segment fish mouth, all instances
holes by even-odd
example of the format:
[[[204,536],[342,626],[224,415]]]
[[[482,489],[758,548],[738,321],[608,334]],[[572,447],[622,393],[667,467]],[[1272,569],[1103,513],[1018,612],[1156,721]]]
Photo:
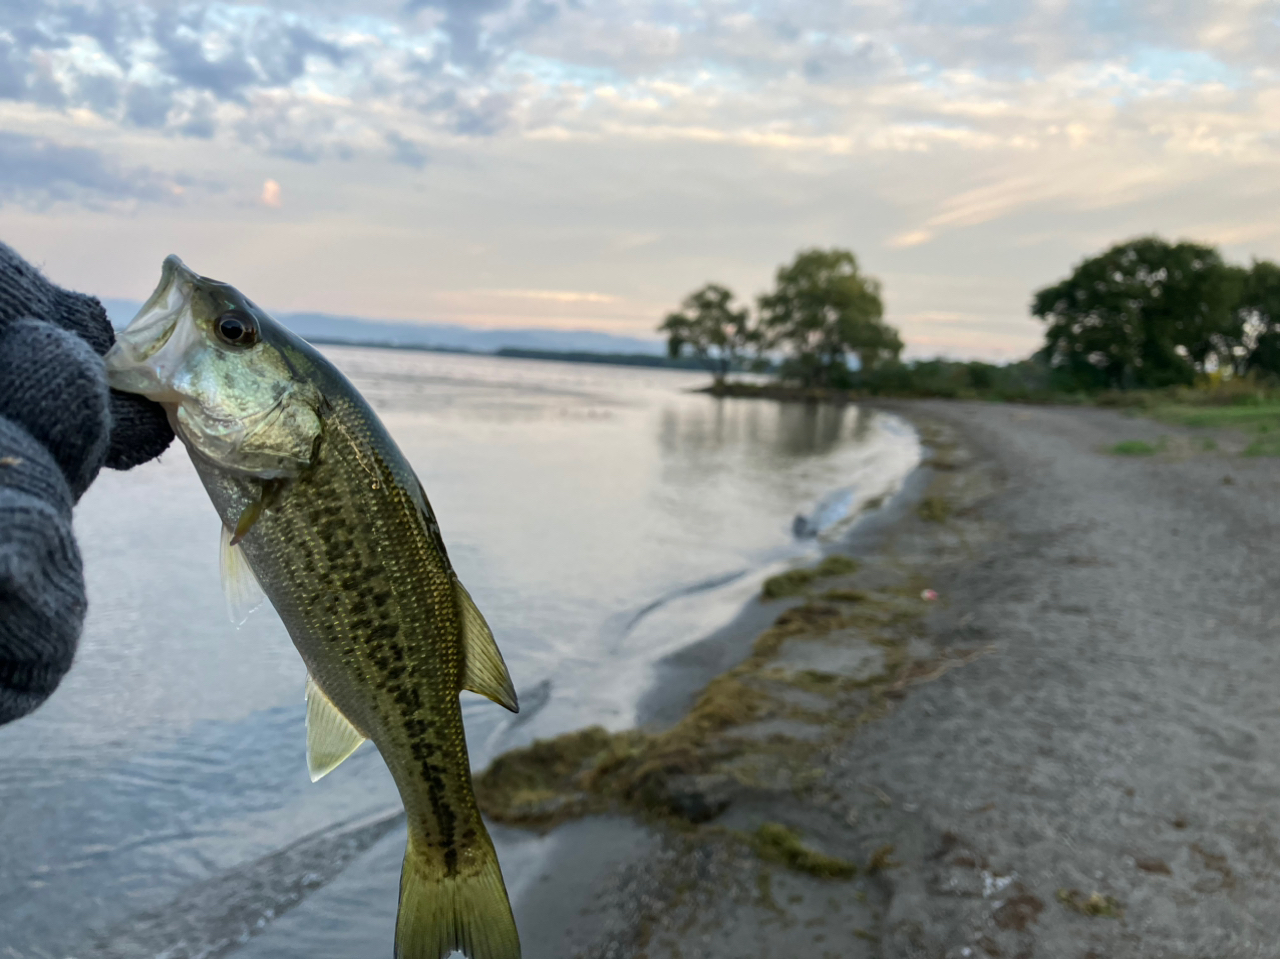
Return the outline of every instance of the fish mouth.
[[[183,316],[189,312],[194,287],[200,277],[172,253],[163,261],[161,278],[155,290],[126,328],[116,334],[116,342],[104,358],[109,385],[116,390],[140,394],[161,403],[174,403],[182,399],[172,387],[172,379],[185,351],[185,343],[176,343],[175,339],[186,341],[196,334],[194,322],[182,323]]]

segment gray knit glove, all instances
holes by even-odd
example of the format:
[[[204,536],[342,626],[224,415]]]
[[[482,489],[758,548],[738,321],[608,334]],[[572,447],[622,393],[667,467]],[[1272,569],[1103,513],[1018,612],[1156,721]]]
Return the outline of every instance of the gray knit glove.
[[[174,437],[161,408],[143,398],[109,391],[101,358],[114,342],[114,333],[98,300],[57,288],[4,244],[0,242],[0,724],[27,714],[47,698],[71,665],[87,606],[80,556],[71,529],[71,509],[103,465],[124,470],[155,457]]]

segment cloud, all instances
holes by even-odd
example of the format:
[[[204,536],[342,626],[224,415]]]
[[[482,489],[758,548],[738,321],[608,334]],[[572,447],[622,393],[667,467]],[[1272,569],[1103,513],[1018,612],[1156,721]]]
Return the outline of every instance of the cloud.
[[[181,184],[145,167],[124,167],[96,150],[83,147],[62,145],[47,139],[0,130],[0,202],[40,208],[61,201],[72,201],[91,206],[101,206],[122,201],[169,201],[182,192]]]
[[[392,159],[396,162],[416,170],[422,169],[428,161],[427,154],[414,142],[402,136],[397,131],[390,131],[385,134],[386,143],[390,147]]]
[[[493,53],[487,49],[484,20],[496,12],[503,11],[513,6],[511,0],[410,0],[406,10],[413,11],[428,9],[440,11],[444,15],[439,27],[448,37],[453,59],[462,64],[473,68],[483,66],[490,62]]]
[[[264,182],[260,197],[260,202],[265,206],[272,208],[278,208],[282,206],[281,186],[275,179],[268,179]]]
[[[501,297],[548,301],[560,303],[610,303],[618,301],[616,296],[592,292],[556,290],[518,289],[479,291]]]
[[[16,0],[0,6],[0,126],[35,143],[94,143],[76,170],[38,186],[30,148],[7,186],[6,202],[49,203],[54,196],[98,204],[168,198],[170,181],[150,167],[212,171],[254,192],[268,175],[290,184],[290,209],[305,207],[308,232],[300,236],[322,281],[350,269],[340,295],[375,298],[389,314],[413,314],[435,290],[471,291],[463,322],[486,316],[590,316],[649,326],[684,293],[715,277],[752,296],[776,264],[807,244],[849,246],[885,282],[891,318],[933,343],[954,335],[976,343],[990,331],[915,319],[952,310],[1033,331],[1024,319],[1030,289],[1114,238],[1157,230],[1255,246],[1230,255],[1280,254],[1280,235],[1264,222],[1280,196],[1278,44],[1273,0],[1178,5],[1164,0],[901,0],[885,3],[814,0],[409,0],[289,0],[273,5],[222,0]],[[236,210],[201,234],[217,257],[225,254]],[[290,217],[272,217],[271,231],[302,230]],[[951,276],[950,287],[927,286],[919,276]],[[957,285],[961,274],[988,292],[981,296]],[[264,257],[245,254],[244,269],[259,269]],[[258,232],[263,249],[288,246]]]
[[[908,231],[899,234],[891,238],[887,243],[891,248],[900,249],[916,246],[927,242],[933,238],[933,234],[928,230],[921,229]]]
[[[709,5],[633,0],[598,5],[564,0],[416,0],[398,9],[392,0],[357,5],[346,0],[296,0],[290,9],[208,0],[147,8],[130,0],[23,0],[0,18],[0,97],[90,111],[115,123],[190,137],[230,136],[264,153],[309,161],[371,153],[414,168],[425,155],[464,140],[504,136],[570,139],[688,139],[739,144],[754,149],[843,154],[1035,146],[1047,126],[1068,127],[1081,108],[1093,122],[1072,127],[1105,138],[1125,121],[1152,126],[1142,112],[1152,105],[1182,114],[1209,90],[1226,97],[1220,115],[1248,113],[1254,92],[1276,85],[1268,70],[1276,52],[1268,3],[1170,7],[1161,0],[1138,0],[1121,8],[1099,0],[1027,4],[1004,0],[925,0],[887,5],[835,5],[826,0],[727,0]],[[1262,117],[1230,141],[1191,119],[1172,132],[1188,149],[1228,149],[1261,135]]]

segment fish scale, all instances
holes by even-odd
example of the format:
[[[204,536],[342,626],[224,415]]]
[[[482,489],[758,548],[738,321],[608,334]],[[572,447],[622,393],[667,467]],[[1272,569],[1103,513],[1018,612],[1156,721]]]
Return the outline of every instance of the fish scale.
[[[320,420],[324,430],[316,461],[287,491],[278,506],[268,507],[241,543],[260,583],[288,629],[323,640],[299,649],[317,685],[364,736],[413,756],[413,765],[388,764],[404,799],[411,826],[425,847],[440,850],[447,876],[457,873],[460,823],[473,844],[483,832],[472,790],[448,787],[470,770],[457,691],[460,687],[460,625],[452,590],[453,571],[442,545],[429,534],[435,522],[428,505],[414,502],[404,481],[413,474],[407,464],[391,462],[374,448],[391,443],[389,437],[367,435],[368,414],[351,403],[332,403]],[[213,503],[230,527],[256,495],[251,481],[214,475],[205,485],[226,490]],[[196,462],[201,475],[217,470],[213,464]]]
[[[367,402],[323,356],[267,316],[232,287],[198,276],[170,257],[159,287],[106,359],[113,387],[149,395],[165,406],[228,532],[223,566],[248,567],[278,612],[308,668],[308,758],[315,779],[331,770],[365,738],[375,741],[395,781],[407,811],[409,838],[402,875],[395,945],[398,959],[438,959],[458,948],[474,959],[519,959],[519,944],[496,855],[475,803],[458,692],[468,687],[514,710],[515,693],[488,628],[451,567],[437,522],[417,477]],[[229,316],[238,335],[250,329],[253,338],[229,343],[219,327]]]

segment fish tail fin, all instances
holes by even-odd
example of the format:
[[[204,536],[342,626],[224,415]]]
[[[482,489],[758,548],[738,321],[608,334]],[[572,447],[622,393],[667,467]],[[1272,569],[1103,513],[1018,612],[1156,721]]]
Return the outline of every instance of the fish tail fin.
[[[469,848],[453,875],[448,875],[438,853],[425,842],[416,841],[411,830],[402,870],[395,942],[395,959],[442,959],[458,949],[471,959],[520,959],[519,937],[496,855],[489,841]]]

